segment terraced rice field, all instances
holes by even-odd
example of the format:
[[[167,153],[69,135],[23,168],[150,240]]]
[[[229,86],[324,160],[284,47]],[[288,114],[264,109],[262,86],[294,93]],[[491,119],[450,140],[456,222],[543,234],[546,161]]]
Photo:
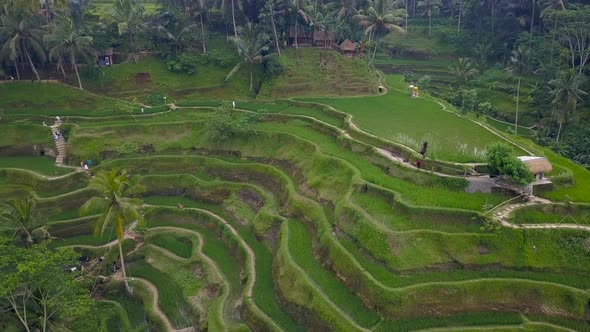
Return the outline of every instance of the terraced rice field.
[[[466,180],[417,170],[394,162],[375,149],[386,148],[414,159],[416,154],[349,127],[342,114],[324,107],[291,101],[274,103],[244,103],[235,116],[268,110],[250,131],[220,142],[205,139],[204,122],[216,108],[190,105],[147,115],[105,114],[99,111],[89,117],[71,113],[67,152],[72,167],[89,158],[95,162],[92,173],[115,169],[127,171],[143,188],[132,195],[141,201],[145,225],[135,227],[122,242],[133,294],[125,292],[120,276],[113,275],[111,263],[119,256],[113,231],[97,236],[92,230],[99,211],[81,218],[78,207],[95,194],[88,186],[91,177],[72,168],[66,175],[54,175],[48,166],[31,166],[19,160],[0,161],[0,201],[18,192],[33,195],[47,219],[53,247],[72,247],[89,258],[105,257],[92,273],[107,277],[96,296],[103,331],[194,331],[206,328],[210,331],[411,331],[437,328],[442,331],[515,330],[538,331],[563,330],[588,331],[590,255],[568,239],[587,239],[589,234],[583,231],[503,228],[496,232],[484,231],[482,209],[511,198],[503,194],[465,193]],[[31,115],[18,110],[0,122],[0,131],[16,119],[33,122],[58,113]],[[462,173],[462,167],[439,160],[424,164],[427,170]]]

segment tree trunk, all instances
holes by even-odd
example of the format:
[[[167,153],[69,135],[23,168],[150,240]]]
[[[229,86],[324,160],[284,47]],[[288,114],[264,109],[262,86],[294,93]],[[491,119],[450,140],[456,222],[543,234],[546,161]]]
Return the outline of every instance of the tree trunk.
[[[518,83],[516,87],[516,119],[514,122],[514,135],[517,136],[518,134],[518,109],[520,97],[520,81],[521,77],[519,75],[518,78]]]
[[[459,32],[461,27],[461,21],[463,10],[463,0],[460,0],[460,6],[458,16],[458,21],[457,32]]]
[[[274,10],[271,4],[270,8],[271,12],[271,22],[275,39],[276,48],[277,48],[278,55],[281,56],[281,52],[279,43],[278,36],[275,23],[274,16]]]
[[[556,143],[559,143],[559,140],[563,124],[563,120],[559,120],[559,125],[558,132],[556,138]]]
[[[122,239],[119,239],[118,244],[120,256],[121,266],[123,277],[126,289],[129,293],[132,293],[132,290],[129,285],[128,282],[126,274],[126,270],[124,262],[122,247]]]
[[[20,80],[20,73],[18,67],[18,65],[16,61],[14,61],[14,65],[16,72],[17,76],[17,80]]]
[[[74,68],[75,72],[79,85],[79,89],[82,90],[84,90],[83,89],[76,62],[75,55],[73,48],[70,51],[71,61]]]
[[[432,36],[431,21],[432,16],[431,13],[431,9],[429,9],[429,16],[428,14],[429,20],[429,38],[433,37]]]
[[[202,13],[200,13],[200,22],[202,33],[202,43],[203,53],[206,54],[207,54],[206,43],[205,34],[205,30],[203,22]]]
[[[235,18],[235,11],[234,0],[232,0],[231,3],[232,14],[232,18],[234,33],[235,37],[238,37],[237,32],[237,28]]]
[[[32,60],[30,54],[28,50],[29,49],[25,47],[25,54],[28,60],[32,70],[34,74],[38,81],[40,81],[40,77]]]
[[[409,15],[408,8],[408,1],[410,0],[405,0],[405,8],[406,12],[405,19],[405,29],[407,33],[408,30],[408,19]]]
[[[26,307],[25,305],[26,299],[23,295],[23,315],[21,316],[20,312],[16,303],[16,300],[12,295],[8,297],[8,301],[17,316],[17,317],[27,332],[31,332],[29,327],[28,325],[28,321],[26,315]]]
[[[298,22],[297,17],[296,15],[295,22],[295,39],[294,44],[295,42],[295,47],[297,50],[298,46]]]
[[[533,0],[532,3],[532,9],[531,24],[529,36],[529,50],[532,46],[532,40],[534,24],[535,16],[535,0]]]
[[[369,61],[368,65],[370,66],[372,63],[374,59],[376,52],[377,48],[377,44],[375,41],[375,46],[373,54],[370,61]]]
[[[552,33],[552,37],[551,50],[550,54],[551,54],[550,60],[551,64],[553,64],[554,54],[554,47],[556,31],[558,20],[558,15],[556,15],[554,26]]]
[[[253,64],[254,63],[250,62],[250,92],[254,91],[253,90]]]
[[[491,26],[492,24],[491,31],[491,37],[493,43],[494,36],[494,32],[495,14],[495,0],[492,0],[492,9],[491,11],[492,17]]]
[[[58,67],[60,70],[65,80],[66,77],[67,79],[67,76],[64,69],[63,64],[63,60],[61,56],[61,54],[58,59]]]

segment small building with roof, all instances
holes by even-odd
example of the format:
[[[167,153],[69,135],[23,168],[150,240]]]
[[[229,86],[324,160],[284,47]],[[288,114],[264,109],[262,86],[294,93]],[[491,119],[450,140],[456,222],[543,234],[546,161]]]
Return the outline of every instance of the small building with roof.
[[[355,43],[348,39],[345,39],[339,46],[340,52],[344,55],[350,57],[355,57],[357,53],[357,48]]]
[[[322,30],[317,30],[319,31],[314,31],[313,36],[313,44],[315,47],[324,48],[332,48],[334,40],[334,37],[332,33],[328,31]]]
[[[98,65],[102,67],[107,66],[114,64],[113,60],[114,52],[114,51],[112,47],[107,49],[99,55],[98,64]]]
[[[550,162],[544,157],[532,156],[521,156],[517,158],[535,175],[535,180],[528,185],[526,191],[530,194],[537,194],[544,191],[548,191],[553,189],[553,183],[544,176],[552,171],[552,166]]]
[[[308,46],[312,44],[313,34],[307,31],[300,25],[298,25],[297,28],[294,26],[290,27],[288,37],[288,41],[289,45]]]

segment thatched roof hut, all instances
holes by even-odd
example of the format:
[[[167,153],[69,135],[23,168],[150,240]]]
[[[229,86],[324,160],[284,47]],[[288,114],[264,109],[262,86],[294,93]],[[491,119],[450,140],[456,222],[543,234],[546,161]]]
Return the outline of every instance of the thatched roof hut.
[[[341,43],[339,47],[342,54],[349,56],[355,56],[356,54],[356,44],[348,39],[346,39]]]
[[[546,158],[542,157],[528,156],[522,156],[517,158],[522,161],[533,174],[542,176],[544,173],[548,173],[552,171],[552,166],[550,162]]]
[[[334,38],[333,34],[331,32],[323,30],[313,31],[313,40],[314,46],[319,47],[332,47],[332,45]]]

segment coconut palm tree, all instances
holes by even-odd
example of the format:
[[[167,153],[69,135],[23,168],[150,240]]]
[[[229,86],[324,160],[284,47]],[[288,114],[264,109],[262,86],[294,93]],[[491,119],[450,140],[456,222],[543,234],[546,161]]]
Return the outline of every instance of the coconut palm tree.
[[[248,22],[240,31],[239,37],[233,37],[230,39],[238,49],[238,51],[243,57],[243,62],[238,63],[230,72],[225,79],[226,81],[234,75],[244,63],[248,64],[250,69],[250,92],[253,92],[253,65],[256,63],[261,63],[268,59],[269,55],[264,55],[262,54],[268,50],[269,43],[269,39],[267,35],[261,32],[256,31],[252,23]]]
[[[119,35],[126,36],[129,50],[135,55],[136,50],[136,36],[142,27],[144,14],[145,10],[143,6],[135,0],[115,0],[112,8],[111,15],[112,20],[117,23],[118,31]],[[137,60],[135,56],[133,60]]]
[[[103,235],[108,228],[113,227],[117,236],[122,271],[125,284],[128,291],[131,292],[127,279],[122,247],[123,238],[126,224],[136,221],[141,222],[142,217],[139,211],[140,203],[138,200],[125,197],[138,189],[137,184],[129,179],[124,171],[119,173],[116,169],[109,172],[99,172],[90,182],[90,187],[100,194],[91,198],[83,204],[80,210],[80,214],[87,215],[95,211],[100,211],[102,212],[95,225],[95,232]]]
[[[394,2],[390,0],[369,0],[369,7],[367,10],[356,15],[354,17],[364,29],[364,34],[369,37],[369,41],[373,41],[381,38],[393,30],[403,33],[407,32],[400,25],[406,16],[406,10],[397,8],[394,7]],[[375,43],[375,47],[371,61],[371,63],[376,53],[377,43]]]
[[[197,26],[194,24],[190,24],[188,17],[180,17],[176,19],[169,20],[165,27],[163,24],[161,24],[156,26],[157,32],[166,39],[173,45],[174,54],[177,55],[179,51],[183,50],[191,40],[192,36],[191,32],[196,29]]]
[[[44,39],[49,48],[49,57],[52,59],[61,59],[61,55],[67,55],[76,75],[79,85],[80,90],[84,90],[83,89],[78,69],[78,60],[79,56],[86,57],[94,54],[93,43],[93,37],[83,35],[80,30],[76,28],[71,17],[63,15],[54,20],[54,28],[50,34],[44,36]]]
[[[299,20],[302,20],[306,25],[313,21],[313,17],[311,13],[313,10],[313,6],[310,6],[307,0],[287,0],[287,7],[289,12],[293,16],[294,20],[295,28],[295,38],[294,40],[295,48],[299,48],[298,47]]]
[[[20,75],[16,64],[19,59],[26,58],[36,79],[40,80],[39,74],[33,62],[33,55],[41,60],[45,60],[45,52],[42,43],[42,38],[44,31],[40,29],[42,16],[36,14],[32,14],[25,9],[21,9],[8,13],[0,18],[1,25],[0,32],[1,39],[5,41],[0,48],[0,59],[11,60],[15,65],[18,77],[20,80]]]
[[[234,37],[238,37],[238,28],[236,22],[236,11],[241,11],[243,10],[241,1],[231,0],[221,0],[219,9],[223,14],[225,19],[226,12],[227,14],[227,9],[230,8],[233,28],[234,32]]]
[[[548,19],[554,17],[554,23],[552,39],[551,48],[551,62],[553,65],[553,60],[555,39],[557,27],[559,20],[561,12],[566,11],[566,0],[542,0],[540,5],[543,9],[541,10],[540,17],[543,19]]]
[[[441,0],[420,0],[422,1],[418,1],[417,6],[423,10],[423,11],[422,15],[428,17],[429,21],[429,38],[433,37],[432,36],[432,16],[434,15],[438,15],[440,11],[440,7],[442,6]]]
[[[19,235],[25,247],[28,247],[34,243],[38,242],[38,238],[33,234],[35,230],[41,227],[44,222],[42,216],[36,209],[36,202],[32,197],[28,196],[27,198],[8,201],[6,204],[0,205],[0,221],[7,224],[11,227],[16,227],[17,229],[14,235]]]
[[[528,64],[530,59],[530,49],[521,45],[516,48],[518,49],[513,50],[510,59],[508,70],[512,75],[516,76],[517,80],[516,97],[516,108],[515,123],[514,127],[515,135],[517,135],[518,124],[519,110],[520,90],[522,77],[525,73],[528,68]]]
[[[478,73],[478,71],[473,64],[473,62],[468,58],[459,58],[455,64],[450,67],[452,73],[455,78],[455,84],[460,88],[465,82]]]
[[[552,86],[551,95],[553,99],[552,102],[558,111],[559,116],[558,117],[559,127],[555,142],[558,142],[562,131],[563,125],[567,123],[570,118],[574,115],[577,107],[577,102],[587,95],[587,91],[583,91],[581,87],[585,79],[583,75],[575,72],[574,70],[567,70],[561,74],[558,78],[550,81],[549,84]]]

